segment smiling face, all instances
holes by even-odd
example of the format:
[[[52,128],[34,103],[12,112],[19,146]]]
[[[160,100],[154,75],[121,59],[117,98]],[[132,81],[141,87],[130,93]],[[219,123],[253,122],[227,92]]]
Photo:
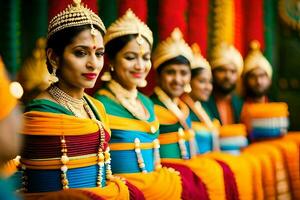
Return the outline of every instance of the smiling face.
[[[198,71],[196,72],[195,70],[195,74],[196,73],[192,78],[190,83],[191,85],[192,90],[190,94],[195,99],[199,101],[207,101],[212,91],[212,78],[211,71],[207,69],[203,69],[198,68],[200,69],[194,69]],[[194,71],[192,72],[193,74],[194,72]]]
[[[138,44],[135,38],[131,40],[119,51],[111,62],[114,68],[113,74],[113,79],[120,84],[126,89],[131,90],[135,88],[139,85],[144,81],[150,69],[151,65],[151,50],[149,44],[144,38],[142,44]]]
[[[191,75],[190,66],[189,66],[185,64],[171,64],[164,66],[159,74],[159,85],[164,92],[167,93],[170,98],[174,98],[178,97],[184,93],[184,86],[190,82]]]

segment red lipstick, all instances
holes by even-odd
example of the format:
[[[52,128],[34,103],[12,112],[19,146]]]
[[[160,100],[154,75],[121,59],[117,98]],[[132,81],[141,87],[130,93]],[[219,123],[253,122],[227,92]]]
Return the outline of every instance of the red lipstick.
[[[97,74],[95,73],[83,73],[85,74],[81,74],[89,80],[92,80],[96,78],[97,76]]]

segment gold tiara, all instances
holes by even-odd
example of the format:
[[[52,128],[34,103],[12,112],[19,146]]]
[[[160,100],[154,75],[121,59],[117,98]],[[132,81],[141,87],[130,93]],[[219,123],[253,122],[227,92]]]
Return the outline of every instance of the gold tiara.
[[[260,45],[258,41],[255,40],[251,42],[250,45],[251,50],[250,51],[245,59],[244,69],[243,74],[245,74],[257,67],[263,69],[271,79],[272,77],[272,69],[271,65],[266,58],[265,58],[260,50]]]
[[[126,35],[134,34],[138,34],[138,38],[142,37],[143,36],[147,39],[151,46],[152,46],[153,42],[153,37],[152,32],[147,25],[143,22],[133,13],[131,9],[128,9],[125,14],[112,24],[107,30],[107,32],[104,37],[104,44],[106,44],[110,41],[116,38]]]
[[[239,75],[241,75],[241,74],[243,70],[243,59],[241,55],[237,49],[232,45],[229,44],[225,42],[220,43],[222,44],[217,45],[214,49],[212,54],[211,65],[212,69],[214,69],[218,67],[220,67],[227,64],[233,64],[237,69]]]
[[[175,28],[171,34],[172,35],[165,40],[160,43],[155,50],[152,57],[153,61],[153,65],[156,70],[160,65],[169,60],[178,56],[183,56],[191,63],[193,58],[193,54],[191,49],[188,44],[184,41],[182,34],[179,28]]]
[[[49,24],[48,29],[48,38],[55,33],[64,29],[71,27],[86,25],[91,25],[91,32],[94,36],[95,32],[95,28],[92,26],[94,25],[98,26],[105,34],[106,30],[105,27],[99,16],[95,14],[95,13],[85,6],[81,5],[81,0],[73,0],[73,4],[68,5],[68,7],[64,10],[52,18],[52,19]]]
[[[195,43],[191,45],[191,47],[193,54],[193,59],[191,64],[191,68],[194,69],[198,68],[202,68],[206,69],[211,70],[210,64],[209,63],[201,54],[200,48],[198,44],[196,43]]]

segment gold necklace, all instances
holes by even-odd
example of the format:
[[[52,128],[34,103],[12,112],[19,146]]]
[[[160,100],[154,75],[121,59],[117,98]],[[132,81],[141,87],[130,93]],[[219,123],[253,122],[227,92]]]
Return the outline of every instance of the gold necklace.
[[[76,99],[72,97],[66,93],[56,86],[52,85],[49,89],[48,91],[51,96],[61,105],[73,113],[76,117],[81,118],[86,118],[87,116],[92,119],[95,119],[94,113],[92,111],[84,98],[78,99]]]
[[[129,91],[123,88],[120,84],[113,80],[112,80],[108,83],[108,87],[112,92],[120,104],[129,111],[132,115],[138,119],[143,121],[147,121],[149,119],[150,115],[147,109],[143,106],[142,102],[138,103],[138,99],[137,97],[138,93],[137,89],[133,90],[134,91]]]

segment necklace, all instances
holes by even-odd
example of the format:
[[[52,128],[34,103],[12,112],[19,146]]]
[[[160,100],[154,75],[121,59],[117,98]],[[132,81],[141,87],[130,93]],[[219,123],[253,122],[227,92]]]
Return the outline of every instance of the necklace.
[[[72,97],[66,93],[56,86],[51,86],[48,91],[49,93],[58,103],[66,108],[73,113],[76,117],[81,118],[85,118],[90,117],[88,118],[94,119],[96,118],[94,114],[84,98],[78,99]]]
[[[148,119],[149,119],[150,115],[147,109],[145,109],[141,102],[138,102],[138,98],[137,97],[138,93],[137,89],[133,90],[134,91],[129,91],[123,88],[120,84],[113,80],[112,80],[108,83],[108,87],[112,92],[120,104],[125,108],[135,117],[140,120],[145,121]]]

